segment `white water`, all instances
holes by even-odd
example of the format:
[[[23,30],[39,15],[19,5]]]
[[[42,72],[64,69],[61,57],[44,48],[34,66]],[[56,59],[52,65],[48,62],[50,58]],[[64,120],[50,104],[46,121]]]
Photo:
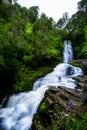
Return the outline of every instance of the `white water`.
[[[73,55],[72,44],[70,40],[66,41],[64,41],[65,46],[63,54],[64,56],[63,57],[63,61],[64,63],[68,63],[68,62],[73,60]]]
[[[34,115],[37,111],[37,109],[40,103],[44,97],[45,92],[50,88],[52,87],[56,87],[60,86],[69,88],[73,89],[77,86],[77,82],[71,78],[79,75],[83,75],[81,69],[68,64],[69,63],[62,63],[58,65],[57,65],[51,73],[49,73],[44,77],[39,79],[34,83],[33,90],[28,92],[22,93],[15,95],[11,96],[9,100],[6,108],[1,108],[0,111],[0,126],[1,130],[28,130],[30,129],[32,124],[32,120]],[[71,51],[69,49],[73,50],[69,41],[69,46],[71,47],[66,47],[67,42],[65,42],[66,51],[64,51],[64,62],[70,62],[68,61],[72,59],[70,58],[69,57],[67,61],[67,57],[69,55],[67,54],[72,55]],[[69,51],[69,53],[66,52]]]

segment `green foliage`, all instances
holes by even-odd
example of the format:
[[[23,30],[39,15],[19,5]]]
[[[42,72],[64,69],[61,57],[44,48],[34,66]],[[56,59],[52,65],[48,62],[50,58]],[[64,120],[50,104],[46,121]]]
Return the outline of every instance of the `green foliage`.
[[[27,11],[28,17],[29,22],[33,23],[37,20],[38,16],[38,10],[39,10],[38,6],[32,6],[34,7],[29,7],[31,8]]]
[[[76,63],[78,62],[71,61],[70,64],[77,67],[81,67],[82,69],[83,65],[80,63]]]
[[[26,68],[26,66],[22,66],[21,64],[21,67],[17,74],[16,73],[15,79],[15,83],[13,87],[13,91],[15,92],[16,91],[27,91],[28,89],[28,91],[32,89],[34,83],[37,79],[42,77],[42,76],[47,74],[48,72],[52,71],[52,68],[48,67],[44,67],[35,69],[33,67],[33,71],[31,68]]]
[[[67,119],[66,130],[86,130],[87,128],[87,113],[84,113],[82,117],[83,118],[80,118],[76,115],[74,114],[70,116],[67,117]]]
[[[46,111],[46,107],[47,109],[46,104],[45,102],[42,102],[39,107],[39,111],[42,112],[42,111]]]
[[[46,73],[40,68],[43,64],[43,67],[52,65],[56,62],[61,62],[62,60],[63,45],[63,41],[66,39],[70,39],[72,40],[75,53],[75,58],[86,58],[87,56],[87,21],[86,4],[87,2],[83,0],[79,3],[79,9],[77,13],[73,15],[71,19],[68,16],[68,12],[67,14],[66,12],[56,25],[52,18],[48,18],[43,12],[39,18],[39,8],[38,6],[34,6],[28,9],[19,5],[18,4],[16,0],[14,4],[13,5],[11,0],[9,0],[10,4],[6,4],[6,2],[0,2],[0,55],[0,81],[1,81],[0,85],[3,89],[18,91],[27,90],[31,89],[33,82],[39,77],[44,75]],[[46,71],[47,72],[49,71],[49,67]],[[40,71],[41,69],[42,73]]]
[[[85,36],[84,40],[83,45],[81,52],[81,53],[84,57],[85,59],[87,56],[87,26],[85,26],[84,29],[84,38]]]
[[[6,12],[5,8],[7,8],[7,6],[3,4],[0,5],[1,6],[0,10],[6,13],[7,13],[8,18],[8,21],[6,22],[7,19],[4,18],[4,15],[1,15],[0,28],[0,73],[1,71],[0,77],[2,81],[1,86],[4,86],[6,89],[6,83],[10,88],[11,90],[15,91],[19,91],[28,90],[32,88],[33,83],[38,77],[43,76],[44,72],[43,71],[38,73],[39,70],[33,72],[31,68],[38,66],[39,68],[42,64],[50,64],[51,63],[47,60],[52,61],[51,58],[53,59],[60,60],[60,56],[58,55],[61,55],[60,50],[62,47],[62,43],[60,38],[57,38],[56,29],[53,24],[53,22],[52,18],[47,18],[43,13],[39,19],[38,18],[38,7],[36,6],[29,8],[31,9],[26,9],[25,7],[21,7],[16,3],[13,5],[9,4],[10,13],[9,13]],[[2,82],[5,80],[7,82]],[[46,71],[47,72],[50,70]],[[5,73],[6,71],[6,75]]]
[[[37,61],[38,59],[39,63],[43,60],[46,61],[50,59],[52,59],[54,62],[54,59],[57,60],[61,61],[59,60],[61,60],[60,57],[61,57],[60,54],[61,56],[62,44],[61,39],[58,37],[55,26],[54,27],[52,19],[49,19],[48,16],[47,18],[45,14],[42,14],[40,19],[39,19],[35,22],[33,27],[35,38],[34,46],[35,50],[36,58]]]
[[[30,40],[32,40],[33,30],[33,23],[32,25],[29,21],[26,25],[25,32],[26,39],[29,41]]]
[[[4,59],[2,55],[0,55],[0,66],[1,66],[5,67],[5,63]]]

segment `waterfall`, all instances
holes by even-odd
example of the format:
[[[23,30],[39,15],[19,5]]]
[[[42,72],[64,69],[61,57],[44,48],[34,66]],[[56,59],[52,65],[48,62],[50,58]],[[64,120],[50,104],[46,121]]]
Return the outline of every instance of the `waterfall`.
[[[73,79],[71,78],[76,77],[80,75],[83,75],[82,71],[79,67],[75,67],[67,63],[68,62],[73,58],[71,58],[72,53],[72,49],[70,45],[71,44],[69,40],[68,42],[65,42],[64,55],[64,63],[62,63],[56,66],[50,74],[49,72],[46,76],[39,79],[35,82],[33,86],[33,90],[31,91],[18,94],[15,95],[15,94],[10,97],[8,102],[6,108],[0,108],[0,126],[1,130],[28,130],[30,129],[32,124],[32,120],[34,115],[37,111],[38,107],[40,103],[44,97],[45,92],[49,89],[53,87],[57,87],[56,88],[59,86],[65,87],[73,89],[77,86],[77,82]]]
[[[65,49],[64,47],[63,58],[64,63],[67,63],[73,60],[73,55],[72,44],[70,40],[66,40],[68,41],[64,41]]]

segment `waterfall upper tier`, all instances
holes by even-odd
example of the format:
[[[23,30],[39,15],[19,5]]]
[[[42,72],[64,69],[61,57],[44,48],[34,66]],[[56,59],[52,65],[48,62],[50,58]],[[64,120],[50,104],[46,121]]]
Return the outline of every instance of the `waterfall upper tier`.
[[[72,44],[70,40],[66,40],[68,41],[64,41],[64,46],[65,44],[63,55],[63,62],[66,63],[67,63],[73,60],[73,55]]]

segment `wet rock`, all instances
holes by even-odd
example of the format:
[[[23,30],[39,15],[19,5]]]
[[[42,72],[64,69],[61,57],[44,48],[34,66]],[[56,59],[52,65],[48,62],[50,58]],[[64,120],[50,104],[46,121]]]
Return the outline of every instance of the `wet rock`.
[[[85,93],[81,96],[80,101],[85,103],[86,105],[87,103],[87,92]]]
[[[81,88],[84,94],[87,90],[87,75],[83,75],[85,76],[75,78],[78,82],[78,84]]]
[[[38,109],[38,111],[34,118],[33,123],[33,130],[40,130],[41,127],[41,130],[47,129],[48,130],[53,129],[53,122],[56,122],[58,126],[59,125],[61,124],[59,123],[63,115],[64,116],[65,116],[72,112],[72,111],[81,100],[82,95],[83,97],[83,92],[76,89],[74,90],[61,87],[57,88],[53,88],[52,90],[52,88],[46,92],[45,97],[41,104],[40,104],[41,106],[44,102],[46,106],[46,109],[43,111],[40,110],[40,106]]]
[[[83,70],[84,74],[87,75],[87,59],[77,59],[72,61],[74,62],[81,65]]]
[[[61,88],[59,89],[58,87],[58,91],[54,94],[54,92],[55,91],[51,90],[50,91],[48,94],[48,98],[46,99],[49,105],[49,100],[52,100],[54,104],[55,101],[58,105],[60,107],[66,110],[68,110],[75,106],[79,101],[80,98],[82,94],[82,91],[79,91],[75,89],[75,90],[65,88]]]

